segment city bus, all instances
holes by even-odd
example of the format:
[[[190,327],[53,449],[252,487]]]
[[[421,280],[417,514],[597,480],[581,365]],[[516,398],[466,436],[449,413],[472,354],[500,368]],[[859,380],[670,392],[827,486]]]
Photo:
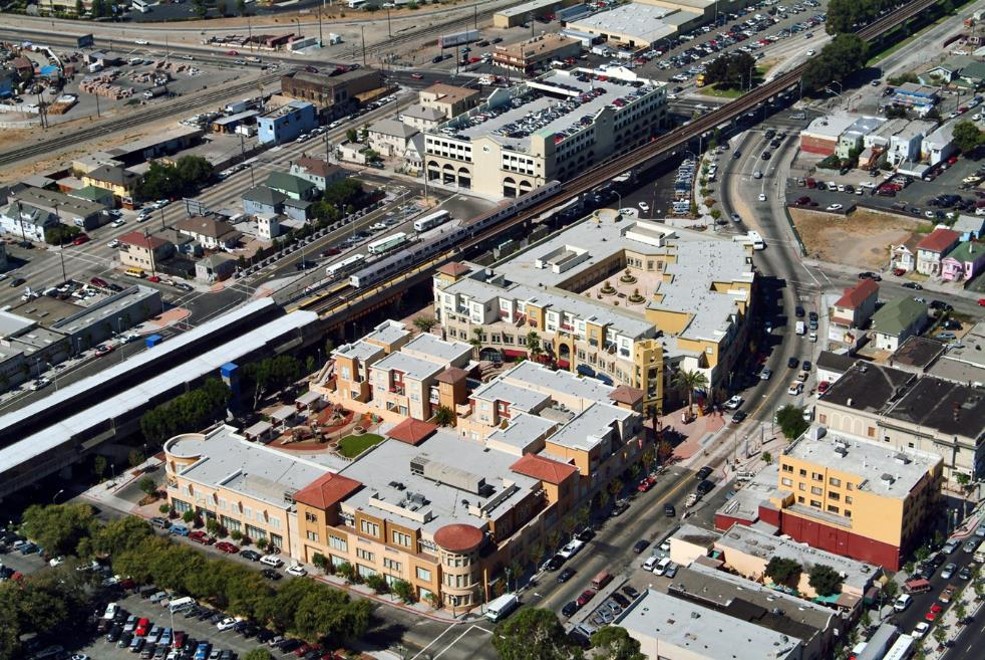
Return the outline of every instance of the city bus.
[[[359,266],[366,256],[360,253],[350,256],[343,260],[328,266],[326,270],[326,275],[333,279],[347,274]]]
[[[413,226],[415,231],[421,233],[449,221],[451,217],[449,211],[441,210],[414,221]]]
[[[370,254],[377,255],[384,254],[401,246],[407,243],[407,237],[406,233],[402,232],[371,242],[367,245],[367,249]]]

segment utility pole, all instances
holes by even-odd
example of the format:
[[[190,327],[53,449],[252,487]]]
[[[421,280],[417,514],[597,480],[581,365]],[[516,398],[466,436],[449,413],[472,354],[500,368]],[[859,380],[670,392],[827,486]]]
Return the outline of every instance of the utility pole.
[[[364,33],[364,25],[360,25],[361,39],[363,66],[366,67],[366,47]]]
[[[325,7],[325,0],[322,0],[322,6],[321,10],[318,15],[319,29],[319,48],[323,47],[322,17]]]
[[[477,19],[478,10],[477,12],[478,4],[478,2],[473,5],[474,11],[474,29],[478,30]]]
[[[388,7],[386,8],[387,16],[388,37],[392,38],[391,20],[390,15],[390,8]]]

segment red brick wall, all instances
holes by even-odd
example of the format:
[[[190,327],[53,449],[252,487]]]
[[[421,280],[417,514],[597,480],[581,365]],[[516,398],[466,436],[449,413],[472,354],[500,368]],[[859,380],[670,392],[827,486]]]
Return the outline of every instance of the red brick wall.
[[[837,142],[833,140],[810,136],[801,136],[800,147],[803,152],[827,156],[833,154],[836,146]]]
[[[842,528],[826,525],[816,521],[789,514],[782,514],[780,524],[780,531],[798,541],[807,543],[811,546],[837,554],[884,567],[889,570],[896,571],[901,567],[900,551],[898,547],[860,536]]]
[[[726,531],[735,524],[746,525],[750,525],[756,521],[754,520],[747,519],[716,513],[714,520],[715,528],[720,531]]]

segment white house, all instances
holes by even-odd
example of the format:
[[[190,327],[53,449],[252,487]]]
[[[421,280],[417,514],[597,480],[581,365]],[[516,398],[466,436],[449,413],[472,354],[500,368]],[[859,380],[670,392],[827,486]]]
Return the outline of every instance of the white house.
[[[383,119],[374,123],[368,128],[367,139],[370,147],[382,156],[388,158],[392,157],[403,158],[409,142],[414,135],[418,133],[418,129],[393,119]]]
[[[0,215],[0,229],[3,233],[8,234],[19,240],[28,240],[36,242],[43,242],[45,229],[59,224],[58,216],[53,213],[46,211],[20,201],[13,201]]]

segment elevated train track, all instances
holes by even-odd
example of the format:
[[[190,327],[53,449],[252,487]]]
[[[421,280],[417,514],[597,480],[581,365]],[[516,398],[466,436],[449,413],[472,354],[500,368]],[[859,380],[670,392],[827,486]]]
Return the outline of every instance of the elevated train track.
[[[563,183],[556,194],[475,235],[460,245],[428,260],[424,263],[412,266],[365,290],[332,287],[331,291],[300,302],[299,309],[318,311],[328,328],[335,327],[379,306],[381,302],[396,299],[404,289],[423,280],[425,273],[479,246],[493,237],[525,223],[628,171],[687,144],[713,131],[717,127],[731,122],[798,87],[807,64],[802,64],[790,71],[782,74],[745,95],[655,139],[573,178]],[[937,3],[940,0],[914,0],[857,31],[858,36],[868,42],[874,41]],[[334,318],[340,312],[344,312],[342,317]]]

